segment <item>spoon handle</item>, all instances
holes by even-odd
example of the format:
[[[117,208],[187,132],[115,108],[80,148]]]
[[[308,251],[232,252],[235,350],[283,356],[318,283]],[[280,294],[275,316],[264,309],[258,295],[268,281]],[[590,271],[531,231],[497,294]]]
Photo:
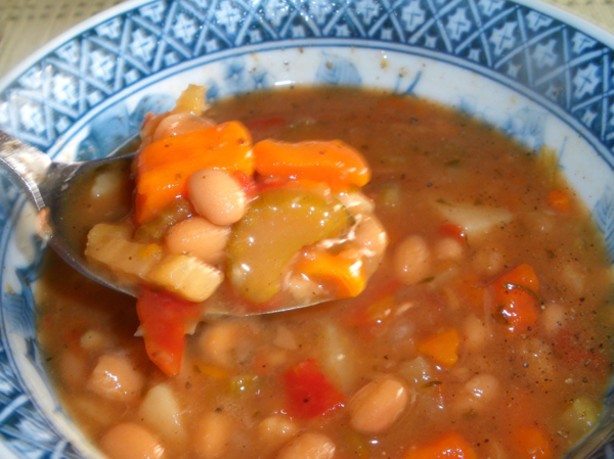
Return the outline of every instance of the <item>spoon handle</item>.
[[[42,209],[46,206],[40,187],[47,175],[52,162],[50,157],[34,147],[24,143],[12,136],[0,130],[0,166],[11,174],[16,181],[29,196],[38,210]]]

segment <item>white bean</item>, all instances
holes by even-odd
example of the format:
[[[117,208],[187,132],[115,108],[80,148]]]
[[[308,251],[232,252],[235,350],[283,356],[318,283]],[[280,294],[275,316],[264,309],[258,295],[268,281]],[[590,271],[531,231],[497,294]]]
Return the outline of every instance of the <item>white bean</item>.
[[[228,320],[213,323],[204,330],[198,339],[198,345],[201,355],[205,361],[211,362],[218,365],[231,368],[240,364],[253,350],[253,330],[243,322],[239,321]]]
[[[431,257],[430,250],[425,239],[417,235],[412,235],[405,238],[397,247],[394,253],[393,264],[396,276],[404,283],[408,285],[412,285],[418,283],[431,275]]]
[[[464,253],[464,247],[462,243],[456,239],[449,237],[439,240],[436,244],[434,250],[437,258],[441,260],[453,260],[453,261],[461,259]]]
[[[193,441],[193,447],[197,457],[204,459],[213,459],[225,456],[231,443],[233,431],[233,421],[229,414],[214,412],[209,412],[202,417],[196,424]]]
[[[212,121],[207,119],[196,116],[190,113],[182,112],[168,115],[161,119],[154,132],[152,139],[154,141],[169,137],[188,133],[212,125]]]
[[[277,459],[333,459],[336,447],[330,438],[323,434],[314,432],[306,432],[293,439],[278,452]]]
[[[103,435],[100,441],[101,449],[112,459],[160,459],[164,454],[164,448],[157,438],[145,428],[135,423],[127,422],[114,426]]]
[[[197,213],[216,225],[223,226],[231,225],[241,219],[246,211],[247,201],[245,193],[240,183],[229,174],[221,170],[203,169],[193,174],[189,181],[189,198]]]
[[[458,397],[455,401],[456,409],[462,412],[479,411],[484,409],[491,405],[498,396],[500,391],[500,383],[496,377],[487,373],[483,373],[475,376],[466,382]]]
[[[98,361],[87,382],[87,388],[91,391],[107,399],[122,401],[130,401],[135,399],[140,395],[144,382],[144,377],[135,367],[128,357],[124,355],[106,354],[99,357]]]
[[[350,421],[350,425],[357,431],[361,433],[371,434],[383,432],[391,426],[401,415],[405,409],[409,400],[408,391],[403,383],[397,379],[392,377],[387,377],[382,379],[370,382],[361,388],[351,399],[349,403]]]
[[[189,254],[197,257],[210,264],[214,264],[222,260],[226,244],[230,235],[230,228],[225,226],[218,226],[211,223],[205,219],[200,217],[193,217],[182,221],[172,226],[166,235],[165,240],[166,246],[170,253],[179,254]]]
[[[257,438],[262,447],[268,451],[271,451],[276,449],[295,435],[298,429],[295,423],[288,417],[281,415],[271,415],[261,421],[257,427]]]
[[[89,352],[96,352],[100,351],[110,344],[111,338],[103,333],[95,329],[91,329],[86,332],[81,336],[80,340],[80,344],[83,349]]]
[[[496,249],[491,246],[485,246],[478,249],[473,256],[472,263],[473,266],[479,274],[492,275],[501,271],[503,268],[505,261],[503,255]]]

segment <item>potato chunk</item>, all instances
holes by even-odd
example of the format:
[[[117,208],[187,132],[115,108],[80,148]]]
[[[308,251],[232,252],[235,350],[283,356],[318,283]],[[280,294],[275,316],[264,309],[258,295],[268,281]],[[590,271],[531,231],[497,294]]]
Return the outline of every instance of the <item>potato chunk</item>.
[[[223,279],[222,273],[212,266],[205,263],[194,257],[182,254],[180,255],[168,255],[157,265],[153,269],[147,277],[148,281],[193,302],[201,302],[207,299],[217,288],[221,283]]]

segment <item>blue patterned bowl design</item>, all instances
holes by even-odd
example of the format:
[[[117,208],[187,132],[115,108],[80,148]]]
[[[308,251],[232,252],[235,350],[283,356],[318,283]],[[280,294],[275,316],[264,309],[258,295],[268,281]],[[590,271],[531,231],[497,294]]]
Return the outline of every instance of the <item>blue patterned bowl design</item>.
[[[0,82],[0,127],[41,148],[53,157],[87,159],[105,156],[136,133],[146,112],[161,112],[173,106],[175,98],[188,83],[206,84],[211,101],[233,94],[284,85],[323,84],[377,87],[433,99],[484,119],[535,150],[545,145],[557,152],[560,165],[590,209],[605,237],[614,261],[614,36],[537,1],[519,0],[253,0],[136,0],[99,15],[54,41]],[[59,405],[47,377],[36,340],[33,292],[44,246],[34,233],[34,211],[7,177],[0,175],[0,386],[0,458],[52,458],[97,457],[98,453],[79,432]],[[608,409],[597,432],[569,457],[614,457],[614,448],[607,444],[614,426],[614,389],[606,398]]]

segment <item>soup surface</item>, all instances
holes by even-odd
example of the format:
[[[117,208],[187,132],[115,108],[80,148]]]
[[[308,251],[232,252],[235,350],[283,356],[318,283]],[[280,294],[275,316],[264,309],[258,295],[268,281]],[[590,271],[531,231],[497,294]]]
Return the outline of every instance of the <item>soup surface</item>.
[[[38,286],[39,336],[64,405],[91,440],[111,457],[227,458],[259,457],[304,458],[559,457],[595,425],[611,372],[613,312],[610,263],[601,240],[588,215],[558,173],[551,154],[528,152],[497,132],[458,113],[416,98],[340,88],[296,88],[245,96],[215,104],[205,115],[217,121],[240,120],[257,140],[269,138],[295,142],[310,139],[341,139],[362,153],[372,169],[372,179],[361,191],[371,200],[389,239],[384,258],[360,296],[294,312],[267,316],[208,320],[199,324],[187,342],[180,373],[169,378],[147,359],[133,299],[104,289],[80,277],[50,253]],[[74,226],[88,228],[98,221],[116,217],[131,206],[124,193],[105,200],[83,198],[72,204]]]

